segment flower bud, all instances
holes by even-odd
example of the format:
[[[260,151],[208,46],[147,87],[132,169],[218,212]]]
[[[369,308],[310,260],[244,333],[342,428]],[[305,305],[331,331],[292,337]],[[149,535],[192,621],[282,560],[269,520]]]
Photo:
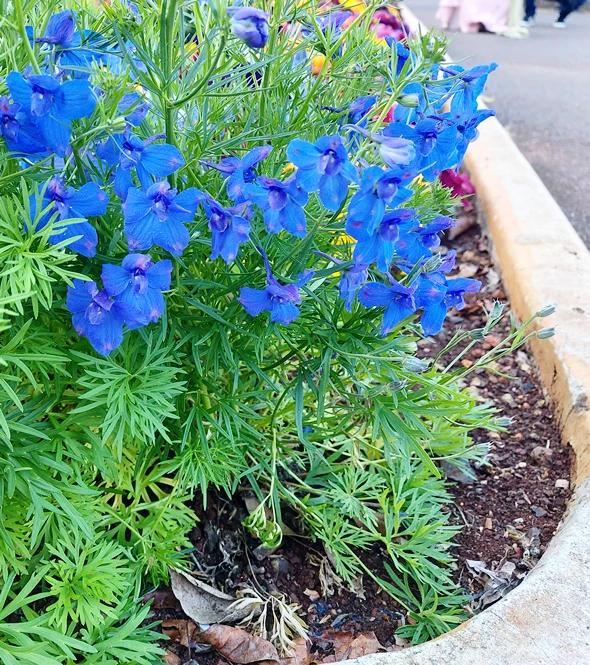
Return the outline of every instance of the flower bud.
[[[548,304],[541,308],[536,314],[537,317],[546,317],[551,315],[555,312],[556,308],[554,304]]]
[[[410,108],[416,108],[419,104],[419,98],[417,94],[406,94],[401,97],[397,102],[402,106]]]
[[[127,126],[127,119],[123,116],[117,116],[110,121],[109,125],[109,129],[115,133],[119,133],[124,132]]]
[[[263,48],[267,43],[269,34],[268,15],[267,13],[259,9],[251,7],[232,7],[228,9],[231,18],[231,29],[234,34],[241,39],[252,48]]]
[[[554,336],[556,331],[555,332],[555,328],[551,327],[547,327],[542,329],[537,332],[537,338],[540,339],[547,339]]]

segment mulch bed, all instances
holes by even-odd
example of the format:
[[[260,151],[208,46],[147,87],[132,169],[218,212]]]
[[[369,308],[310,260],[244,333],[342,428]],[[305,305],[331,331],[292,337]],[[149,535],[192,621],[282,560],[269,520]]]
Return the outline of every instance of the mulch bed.
[[[476,482],[458,474],[452,491],[455,498],[454,520],[465,527],[457,538],[457,580],[473,594],[473,612],[493,603],[518,584],[544,551],[562,517],[569,495],[570,451],[561,445],[559,432],[551,408],[544,395],[531,358],[525,349],[500,360],[497,369],[511,378],[483,372],[471,375],[470,386],[483,399],[493,401],[504,415],[514,418],[508,433],[475,432],[475,441],[492,441],[488,461],[475,470]],[[361,634],[374,636],[385,649],[393,650],[407,646],[393,634],[407,620],[402,609],[368,579],[355,593],[338,588],[333,595],[322,597],[320,580],[322,555],[319,546],[287,537],[280,548],[269,556],[256,558],[256,543],[245,533],[240,521],[248,514],[241,499],[231,503],[211,502],[206,510],[198,503],[195,507],[201,521],[191,537],[196,549],[192,559],[208,573],[208,582],[231,594],[243,582],[270,592],[280,591],[291,601],[301,606],[300,613],[310,628],[312,660],[324,662],[365,653],[366,643],[346,652],[338,647],[344,636]],[[469,329],[485,325],[484,305],[489,310],[494,300],[507,300],[491,259],[485,232],[476,224],[445,246],[456,249],[460,275],[482,280],[483,292],[469,301],[465,309],[450,316],[449,331],[421,343],[421,352],[427,356],[441,347],[458,326]],[[154,615],[164,621],[164,630],[172,640],[166,643],[170,665],[215,665],[225,662],[215,651],[201,652],[188,633],[191,627],[170,590],[160,590],[154,597]],[[499,341],[508,329],[508,322],[502,324],[463,360],[466,366]],[[379,553],[370,553],[370,563],[379,569]]]

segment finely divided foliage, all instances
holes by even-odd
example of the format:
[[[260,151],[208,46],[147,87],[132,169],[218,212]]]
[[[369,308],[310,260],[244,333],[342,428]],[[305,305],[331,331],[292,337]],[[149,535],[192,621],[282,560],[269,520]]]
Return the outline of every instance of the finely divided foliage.
[[[347,583],[368,574],[407,609],[413,620],[403,631],[416,642],[438,634],[462,620],[464,597],[453,581],[449,500],[439,461],[460,467],[486,453],[468,437],[474,428],[500,429],[502,423],[460,386],[465,367],[416,358],[417,340],[440,330],[449,307],[462,308],[464,294],[480,288],[475,280],[450,277],[455,257],[439,252],[440,233],[452,225],[450,196],[437,180],[442,170],[457,169],[486,112],[475,103],[493,66],[468,69],[442,64],[445,46],[433,37],[406,39],[402,28],[379,40],[369,28],[375,7],[355,5],[355,11],[319,13],[315,5],[288,0],[230,9],[222,0],[204,3],[164,0],[54,3],[13,0],[1,23],[0,188],[0,663],[13,664],[159,663],[158,635],[144,625],[150,609],[136,601],[148,587],[166,581],[169,568],[187,565],[194,514],[189,501],[249,489],[260,501],[245,525],[268,546],[281,543],[284,509],[295,515],[302,535],[322,543],[337,574]],[[476,363],[475,370],[521,344],[527,336],[516,326],[508,339]],[[488,329],[457,334],[450,346],[478,343],[500,316],[495,306]],[[361,553],[379,547],[386,563],[383,571],[367,569]],[[309,62],[320,56],[322,64],[313,76]]]

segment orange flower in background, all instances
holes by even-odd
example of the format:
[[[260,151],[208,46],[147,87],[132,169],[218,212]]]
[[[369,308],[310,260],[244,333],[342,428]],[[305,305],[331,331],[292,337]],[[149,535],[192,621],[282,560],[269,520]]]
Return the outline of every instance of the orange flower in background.
[[[313,76],[319,76],[324,68],[324,64],[327,58],[324,54],[315,54],[311,59],[311,72]],[[331,67],[331,63],[329,61],[324,71],[326,75],[330,71]]]

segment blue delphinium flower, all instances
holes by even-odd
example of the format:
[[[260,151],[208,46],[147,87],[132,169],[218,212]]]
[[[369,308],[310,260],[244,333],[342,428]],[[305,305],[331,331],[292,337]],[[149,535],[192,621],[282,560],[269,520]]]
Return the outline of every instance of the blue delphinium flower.
[[[440,172],[457,164],[456,142],[457,132],[455,127],[448,125],[443,119],[430,117],[419,120],[413,127],[400,122],[392,122],[382,131],[385,136],[401,138],[412,141],[415,149],[415,158],[409,165],[409,169],[413,167],[416,172],[420,172],[426,180],[434,180]]]
[[[415,286],[407,287],[392,279],[390,285],[374,282],[363,285],[358,294],[358,299],[365,307],[380,307],[385,308],[381,332],[385,336],[402,321],[416,311],[416,304],[414,298]]]
[[[130,250],[145,250],[155,245],[163,248],[177,256],[181,255],[189,242],[190,236],[185,224],[193,219],[202,196],[196,188],[190,188],[178,193],[176,189],[172,189],[167,181],[154,183],[145,191],[133,187],[129,189],[126,201],[122,204],[124,216],[124,228]]]
[[[203,208],[212,234],[212,248],[211,259],[222,258],[228,265],[235,260],[240,246],[249,239],[250,225],[248,218],[250,212],[248,203],[242,203],[232,207],[225,207],[209,196],[205,196],[202,201]]]
[[[231,7],[227,9],[231,17],[231,28],[232,32],[249,46],[253,48],[259,49],[264,47],[268,41],[269,33],[268,14],[262,10],[252,7]]]
[[[415,294],[415,300],[417,308],[422,310],[420,322],[425,335],[435,335],[440,331],[449,308],[461,309],[465,306],[464,297],[465,293],[480,291],[481,283],[477,280],[469,278],[463,278],[447,279],[443,273],[447,271],[446,266],[441,266],[438,270],[421,274],[418,278]],[[447,257],[446,262],[454,261],[454,252],[451,257]]]
[[[65,10],[51,16],[48,22],[43,36],[34,40],[40,43],[44,43],[55,46],[66,48],[72,45],[74,39],[75,29],[75,20],[74,13],[70,10]]]
[[[309,196],[299,185],[295,177],[291,176],[284,181],[262,176],[257,179],[256,184],[247,187],[247,195],[263,212],[263,218],[269,232],[278,233],[284,229],[296,236],[303,237],[306,233],[306,216],[303,207],[307,202]]]
[[[478,99],[484,88],[489,74],[497,69],[497,64],[492,62],[486,65],[479,65],[467,70],[463,67],[459,65],[448,65],[441,68],[452,93],[451,110],[454,112],[472,112],[477,109]]]
[[[75,279],[72,286],[68,286],[66,301],[66,305],[72,316],[72,323],[78,335],[85,336],[96,351],[103,355],[108,355],[122,343],[123,337],[123,324],[124,318],[118,302],[104,290],[99,290],[95,282]]]
[[[22,111],[20,105],[11,103],[8,97],[2,96],[0,100],[0,132],[9,150],[16,155],[25,155],[31,158],[41,158],[50,154],[49,149],[40,128],[31,118],[28,113]]]
[[[79,236],[77,240],[68,245],[68,248],[86,257],[93,257],[96,253],[96,248],[98,241],[97,233],[94,227],[87,221],[86,217],[97,217],[105,214],[108,203],[108,195],[94,183],[87,183],[77,190],[71,187],[67,187],[61,177],[55,176],[48,182],[43,195],[43,207],[46,211],[37,223],[37,230],[45,227],[57,214],[56,229],[62,229],[57,233],[52,234],[49,238],[50,244],[57,244],[65,240]],[[30,198],[30,210],[32,219],[36,216],[36,199],[33,194]],[[65,224],[60,227],[59,222],[67,222],[74,219],[81,220]]]
[[[440,245],[440,233],[450,228],[454,225],[454,220],[446,216],[438,216],[431,222],[423,226],[419,226],[412,221],[409,223],[400,226],[400,232],[398,240],[396,244],[396,252],[411,265],[423,258],[431,256],[432,250]]]
[[[153,142],[163,137],[156,135],[144,140],[134,134],[129,130],[124,133],[115,135],[111,137],[97,148],[97,156],[111,166],[116,166],[114,180],[115,194],[125,201],[129,188],[133,186],[132,172],[134,168],[142,188],[146,189],[152,185],[155,178],[161,178],[172,174],[184,165],[184,158],[177,148],[168,144],[157,144]]]
[[[297,182],[306,192],[319,191],[319,199],[328,210],[337,211],[342,205],[348,193],[349,183],[357,181],[357,173],[355,168],[349,160],[346,149],[340,136],[323,136],[314,144],[298,139],[291,140],[287,148],[287,157],[298,169],[296,174]]]
[[[137,92],[132,92],[124,95],[118,105],[117,108],[118,113],[124,115],[125,119],[130,125],[137,126],[141,124],[149,112],[150,106]]]
[[[244,199],[246,195],[246,186],[255,182],[258,176],[256,169],[257,165],[269,155],[272,150],[272,146],[268,145],[264,145],[253,149],[247,153],[244,157],[240,158],[233,156],[224,157],[216,164],[202,160],[202,163],[206,166],[214,169],[228,176],[225,185],[228,196],[233,200],[238,202]]]
[[[389,270],[393,257],[396,252],[402,229],[411,234],[418,225],[415,209],[396,209],[385,214],[376,229],[371,233],[367,227],[361,223],[351,223],[347,225],[347,232],[358,241],[353,252],[353,257],[356,263],[370,265],[375,262],[379,270],[385,272]]]
[[[358,191],[352,197],[348,207],[347,227],[349,233],[353,235],[350,230],[362,226],[368,233],[372,233],[382,220],[387,205],[396,206],[408,199],[412,194],[412,190],[405,186],[412,177],[412,172],[399,166],[386,171],[377,166],[373,166],[365,169],[362,173]]]
[[[301,300],[298,286],[294,284],[282,284],[273,276],[268,259],[264,253],[262,253],[268,280],[264,289],[256,289],[249,287],[244,287],[240,289],[239,301],[249,315],[256,316],[265,311],[269,311],[271,322],[288,325],[300,315],[299,307]]]
[[[18,72],[12,71],[5,79],[13,101],[20,106],[22,111],[28,113],[40,129],[47,146],[59,156],[64,156],[68,150],[71,136],[71,121],[92,115],[96,104],[95,96],[87,80],[70,80],[63,83],[51,76],[41,74],[25,76]]]
[[[355,263],[352,267],[342,272],[339,284],[339,293],[340,297],[344,302],[344,306],[347,311],[351,311],[353,303],[357,295],[359,290],[366,282],[368,278],[368,265]]]
[[[170,260],[162,260],[154,263],[149,255],[137,254],[129,254],[123,260],[121,265],[105,264],[102,268],[102,280],[106,291],[108,295],[117,299],[119,312],[129,328],[136,328],[159,320],[165,310],[165,302],[162,292],[170,288],[172,264]]]

